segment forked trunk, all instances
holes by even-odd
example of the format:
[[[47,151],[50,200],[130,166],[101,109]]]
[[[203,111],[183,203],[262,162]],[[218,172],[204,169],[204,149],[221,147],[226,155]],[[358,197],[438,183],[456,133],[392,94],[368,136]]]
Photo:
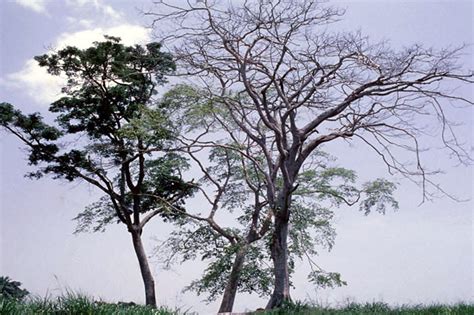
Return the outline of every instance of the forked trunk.
[[[288,239],[288,221],[279,217],[275,217],[275,228],[272,235],[271,254],[274,266],[274,277],[275,279],[274,290],[270,299],[265,309],[271,309],[279,307],[286,301],[291,301],[289,285],[288,256],[287,237]]]
[[[145,291],[145,297],[146,305],[152,306],[152,307],[156,308],[155,286],[153,277],[148,263],[148,259],[145,252],[142,241],[140,233],[136,231],[131,232],[132,236],[133,244],[135,252],[137,256],[144,285]]]
[[[239,279],[240,279],[240,273],[244,263],[247,252],[247,247],[248,246],[244,245],[237,251],[236,255],[229,278],[223,296],[221,304],[219,309],[219,313],[233,312],[232,311],[237,291]]]

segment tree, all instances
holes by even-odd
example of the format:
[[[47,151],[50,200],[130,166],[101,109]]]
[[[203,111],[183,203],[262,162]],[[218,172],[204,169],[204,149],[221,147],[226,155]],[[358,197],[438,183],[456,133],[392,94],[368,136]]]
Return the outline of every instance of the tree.
[[[199,256],[210,263],[202,277],[186,288],[200,293],[209,292],[209,301],[217,299],[222,293],[222,300],[219,313],[232,312],[237,291],[250,293],[256,292],[261,296],[268,295],[273,281],[269,264],[270,254],[268,250],[273,213],[269,207],[265,192],[264,174],[259,168],[265,160],[261,151],[258,156],[252,148],[257,145],[237,128],[223,106],[217,101],[207,99],[206,92],[188,85],[179,85],[166,93],[162,101],[167,107],[180,108],[174,120],[184,129],[179,132],[179,139],[190,159],[202,173],[199,189],[210,206],[208,215],[186,213],[188,220],[178,220],[179,226],[159,249],[168,253],[165,257],[166,266],[177,260],[185,261],[195,259]],[[387,204],[397,209],[397,204],[391,195],[396,185],[380,179],[367,183],[357,189],[355,172],[331,165],[336,159],[321,151],[315,151],[311,156],[313,168],[302,172],[300,185],[293,195],[289,250],[291,267],[295,259],[307,259],[313,268],[310,279],[318,285],[329,286],[344,284],[339,274],[326,272],[316,265],[311,257],[317,255],[316,246],[331,249],[334,242],[335,232],[330,223],[334,208],[344,203],[350,205],[360,203],[361,210],[367,213],[373,208],[383,213]],[[215,137],[226,133],[230,142],[201,142],[200,137],[211,134]],[[227,225],[218,222],[215,218],[218,214],[227,216]]]
[[[20,282],[11,280],[8,276],[1,276],[0,279],[0,297],[3,297],[9,299],[21,300],[29,294],[30,293],[26,290],[21,288],[21,284]]]
[[[201,213],[195,214],[188,212],[183,214],[189,219],[177,222],[181,228],[175,231],[164,247],[171,255],[166,260],[167,266],[179,256],[186,260],[193,259],[200,253],[204,259],[213,258],[218,259],[208,269],[202,280],[208,283],[201,286],[199,281],[195,282],[189,287],[201,293],[207,291],[214,291],[213,298],[217,298],[217,293],[223,293],[222,303],[219,312],[231,312],[238,286],[245,291],[253,291],[252,286],[261,281],[261,277],[254,277],[256,272],[248,273],[249,277],[242,281],[242,274],[249,270],[245,265],[246,256],[259,252],[252,250],[267,233],[270,225],[270,214],[265,208],[266,202],[262,193],[262,180],[250,161],[243,159],[241,155],[232,148],[241,144],[236,139],[220,146],[211,146],[198,144],[192,135],[207,134],[212,128],[215,112],[210,101],[200,96],[200,91],[186,85],[180,85],[167,92],[162,102],[168,107],[177,109],[174,118],[176,125],[181,126],[178,139],[184,152],[195,165],[194,169],[201,171],[202,175],[198,188],[204,200],[203,205],[208,201],[209,207],[201,206]],[[236,213],[245,207],[248,216],[240,229],[231,224],[226,226],[216,221],[215,217],[218,212]]]
[[[102,231],[106,224],[115,222],[123,224],[131,236],[144,284],[147,305],[156,306],[154,279],[150,268],[141,237],[145,225],[157,215],[169,220],[180,215],[173,209],[181,209],[185,198],[192,194],[195,185],[183,181],[180,172],[186,168],[186,161],[171,150],[173,126],[167,109],[154,101],[155,87],[165,82],[165,75],[171,73],[175,68],[171,55],[160,51],[160,44],[150,43],[146,47],[138,46],[128,47],[121,44],[119,38],[107,37],[104,42],[97,42],[90,48],[83,50],[73,47],[67,47],[57,52],[35,57],[41,67],[45,67],[51,75],[64,75],[68,80],[62,91],[66,95],[50,105],[49,110],[55,117],[56,125],[46,124],[39,113],[26,115],[7,103],[0,103],[0,125],[8,132],[19,138],[28,149],[29,164],[38,169],[28,175],[33,178],[39,178],[45,175],[52,175],[54,179],[64,179],[68,181],[82,181],[90,184],[103,194],[102,198],[77,216],[79,231]]]
[[[279,1],[255,0],[232,6],[204,0],[180,6],[157,0],[160,13],[150,13],[163,30],[170,24],[173,29],[162,36],[163,42],[172,47],[179,67],[185,75],[191,76],[205,87],[209,98],[219,99],[239,129],[255,142],[265,158],[262,168],[265,174],[266,196],[274,218],[271,252],[275,280],[273,294],[266,308],[277,307],[290,298],[288,238],[293,196],[299,185],[301,171],[310,166],[308,157],[325,143],[340,140],[353,141],[360,145],[366,145],[384,161],[390,173],[402,174],[422,187],[423,201],[440,192],[445,193],[430,177],[433,173],[424,165],[422,139],[424,134],[437,135],[442,146],[464,165],[472,160],[456,136],[454,125],[445,114],[449,103],[473,105],[472,101],[457,93],[455,89],[448,89],[449,84],[472,84],[474,73],[463,70],[457,61],[464,47],[437,50],[414,45],[398,50],[391,49],[386,43],[373,43],[359,33],[332,33],[327,30],[329,24],[339,19],[343,12],[314,1],[283,0]],[[437,133],[427,129],[427,122],[437,127]],[[401,158],[411,153],[411,161]]]

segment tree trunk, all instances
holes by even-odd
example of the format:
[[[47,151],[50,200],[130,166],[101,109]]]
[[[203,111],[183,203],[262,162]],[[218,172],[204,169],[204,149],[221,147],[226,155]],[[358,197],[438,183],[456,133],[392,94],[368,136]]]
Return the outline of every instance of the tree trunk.
[[[244,263],[247,252],[247,245],[243,245],[237,252],[228,281],[224,292],[221,304],[219,309],[219,313],[233,312],[232,311],[237,291],[239,279],[240,279],[240,273]]]
[[[274,266],[274,275],[275,279],[274,290],[270,299],[265,309],[272,309],[281,306],[282,303],[286,301],[291,301],[289,285],[288,256],[287,237],[288,239],[288,221],[283,218],[276,216],[275,221],[275,228],[272,235],[271,254]]]
[[[145,252],[142,241],[140,233],[136,231],[131,232],[132,236],[133,244],[136,255],[137,256],[144,285],[145,291],[145,297],[146,305],[152,306],[153,308],[157,308],[156,307],[155,286],[153,277],[148,263],[148,259]]]

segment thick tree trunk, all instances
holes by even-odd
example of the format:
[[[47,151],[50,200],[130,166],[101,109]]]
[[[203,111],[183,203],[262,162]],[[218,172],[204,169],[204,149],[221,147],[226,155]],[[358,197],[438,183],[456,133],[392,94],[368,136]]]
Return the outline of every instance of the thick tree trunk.
[[[133,244],[136,255],[137,256],[144,285],[145,291],[145,297],[146,305],[152,306],[152,307],[156,308],[155,286],[153,276],[148,263],[148,259],[145,252],[142,241],[140,233],[136,231],[131,232],[132,236]]]
[[[289,283],[288,258],[288,249],[287,245],[288,231],[288,220],[286,220],[277,216],[275,219],[275,228],[272,236],[271,253],[274,266],[274,273],[275,281],[274,290],[270,299],[266,307],[268,309],[272,309],[281,306],[282,303],[286,301],[291,301]]]
[[[233,312],[232,311],[237,291],[240,274],[242,268],[244,263],[247,252],[247,247],[248,246],[244,245],[237,251],[236,255],[229,278],[223,296],[221,304],[219,309],[219,313]]]

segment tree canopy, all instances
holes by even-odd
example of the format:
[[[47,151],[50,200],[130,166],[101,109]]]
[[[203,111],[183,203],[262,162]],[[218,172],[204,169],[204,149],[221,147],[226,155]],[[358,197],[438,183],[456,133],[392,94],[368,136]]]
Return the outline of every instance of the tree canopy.
[[[194,184],[184,181],[181,172],[187,168],[186,160],[173,150],[174,124],[169,118],[170,110],[155,100],[156,87],[166,82],[165,76],[176,69],[171,55],[160,51],[161,44],[151,43],[144,46],[123,46],[118,38],[106,36],[106,40],[86,49],[67,47],[56,52],[35,57],[41,67],[45,67],[52,76],[64,75],[68,80],[62,90],[63,96],[49,106],[50,116],[55,117],[54,124],[47,124],[39,113],[25,114],[6,103],[0,103],[0,125],[21,140],[28,149],[28,162],[37,169],[27,175],[36,179],[49,174],[54,178],[70,181],[82,180],[90,184],[103,193],[103,197],[97,202],[88,207],[76,217],[78,224],[77,231],[102,231],[107,224],[114,222],[123,223],[131,234],[145,284],[147,304],[156,305],[153,279],[142,244],[141,235],[145,224],[158,215],[166,219],[179,217],[184,210],[182,206],[185,198],[191,196],[195,188]]]
[[[21,283],[17,281],[15,281],[11,279],[7,276],[1,276],[0,279],[0,297],[4,298],[9,299],[21,300],[26,297],[29,293],[26,289],[22,289],[21,287]]]

